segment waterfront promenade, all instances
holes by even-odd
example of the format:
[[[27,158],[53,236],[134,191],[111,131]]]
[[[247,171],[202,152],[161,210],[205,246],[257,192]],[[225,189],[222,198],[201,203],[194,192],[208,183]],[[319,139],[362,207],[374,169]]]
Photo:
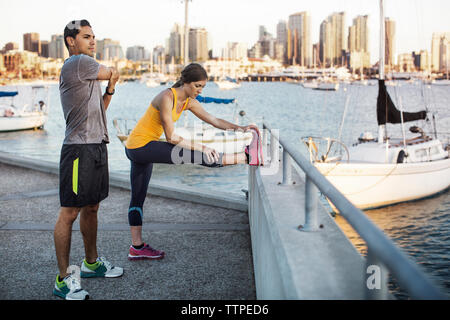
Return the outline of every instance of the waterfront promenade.
[[[130,239],[126,213],[130,197],[129,190],[110,186],[110,196],[102,203],[99,211],[98,252],[115,264],[124,268],[124,275],[117,279],[82,279],[82,285],[90,294],[92,299],[131,299],[256,299],[251,249],[251,243],[248,216],[246,212],[151,195],[147,198],[144,208],[144,238],[151,245],[166,252],[165,258],[157,261],[129,261],[127,257]],[[0,271],[0,299],[59,299],[52,295],[57,268],[53,239],[53,229],[59,210],[58,181],[57,175],[14,166],[0,162],[0,253],[2,264]],[[71,264],[79,265],[84,256],[82,240],[77,219],[72,232]]]

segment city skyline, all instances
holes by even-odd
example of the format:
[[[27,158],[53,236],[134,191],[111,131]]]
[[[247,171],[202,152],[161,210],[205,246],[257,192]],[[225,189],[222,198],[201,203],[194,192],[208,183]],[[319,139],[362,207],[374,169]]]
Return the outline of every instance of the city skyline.
[[[158,45],[165,45],[174,23],[184,24],[184,6],[181,0],[152,1],[144,2],[131,0],[126,7],[114,6],[106,6],[98,1],[79,0],[76,5],[69,5],[65,8],[54,8],[53,2],[44,0],[38,3],[19,0],[12,3],[0,3],[0,12],[10,12],[0,20],[0,30],[9,30],[0,32],[0,48],[8,42],[15,42],[19,44],[19,48],[23,50],[23,33],[38,32],[43,40],[50,40],[52,34],[62,34],[63,26],[72,18],[85,18],[89,20],[98,39],[109,38],[119,41],[125,51],[127,47],[140,45],[150,49]],[[274,1],[262,0],[257,2],[229,0],[226,5],[218,1],[195,0],[189,3],[189,26],[194,27],[204,27],[211,36],[214,55],[220,55],[221,50],[227,46],[227,42],[237,42],[246,43],[249,49],[258,39],[258,29],[261,25],[266,27],[268,32],[276,37],[276,25],[281,20],[287,21],[290,15],[306,10],[311,18],[311,45],[319,41],[320,24],[333,12],[346,11],[345,28],[349,27],[356,16],[369,14],[371,62],[378,58],[378,0],[365,0],[361,1],[351,0],[318,0],[314,4],[282,0],[277,1],[275,6]],[[450,1],[442,0],[423,1],[399,0],[391,1],[385,0],[385,15],[396,22],[396,55],[407,52],[431,49],[432,32],[445,32],[450,30],[450,20],[445,16],[450,9]],[[117,28],[110,27],[114,23],[118,24]],[[165,18],[164,12],[171,17]]]

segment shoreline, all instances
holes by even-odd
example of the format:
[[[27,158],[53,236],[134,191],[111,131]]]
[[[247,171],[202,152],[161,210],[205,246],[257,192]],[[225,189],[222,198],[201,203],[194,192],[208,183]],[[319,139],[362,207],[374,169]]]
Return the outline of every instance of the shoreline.
[[[45,85],[58,84],[60,80],[52,80],[32,79],[26,79],[28,80],[21,79],[23,80],[14,80],[4,81],[0,82],[0,87],[7,86],[11,86],[30,85]]]

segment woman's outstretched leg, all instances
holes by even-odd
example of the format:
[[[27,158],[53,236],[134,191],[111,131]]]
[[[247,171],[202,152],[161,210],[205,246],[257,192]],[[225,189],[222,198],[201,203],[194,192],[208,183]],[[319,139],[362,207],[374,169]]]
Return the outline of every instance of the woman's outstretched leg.
[[[247,164],[248,162],[247,157],[244,152],[240,153],[228,154],[223,154],[222,161],[223,166],[233,165],[240,164]]]

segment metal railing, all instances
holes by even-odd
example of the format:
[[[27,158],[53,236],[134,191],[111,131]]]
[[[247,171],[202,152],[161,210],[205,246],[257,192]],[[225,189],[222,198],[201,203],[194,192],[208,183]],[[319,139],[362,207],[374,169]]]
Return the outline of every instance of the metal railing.
[[[367,246],[366,270],[361,271],[366,272],[374,267],[379,268],[381,276],[381,290],[369,289],[367,283],[362,284],[366,289],[366,298],[371,299],[387,299],[389,295],[387,287],[388,272],[391,272],[398,282],[401,288],[406,290],[412,299],[446,299],[450,298],[437,288],[407,255],[400,250],[394,242],[383,233],[361,210],[357,208],[320,173],[299,151],[300,145],[295,145],[287,142],[278,135],[278,130],[272,130],[267,124],[263,122],[263,146],[267,146],[268,138],[267,136],[270,132],[270,147],[268,151],[272,162],[279,163],[279,152],[280,144],[283,149],[283,180],[282,184],[292,184],[292,176],[293,161],[297,164],[305,174],[305,223],[301,231],[306,232],[325,232],[319,227],[317,210],[319,198],[318,189],[331,201],[345,219],[354,229],[365,242]]]

